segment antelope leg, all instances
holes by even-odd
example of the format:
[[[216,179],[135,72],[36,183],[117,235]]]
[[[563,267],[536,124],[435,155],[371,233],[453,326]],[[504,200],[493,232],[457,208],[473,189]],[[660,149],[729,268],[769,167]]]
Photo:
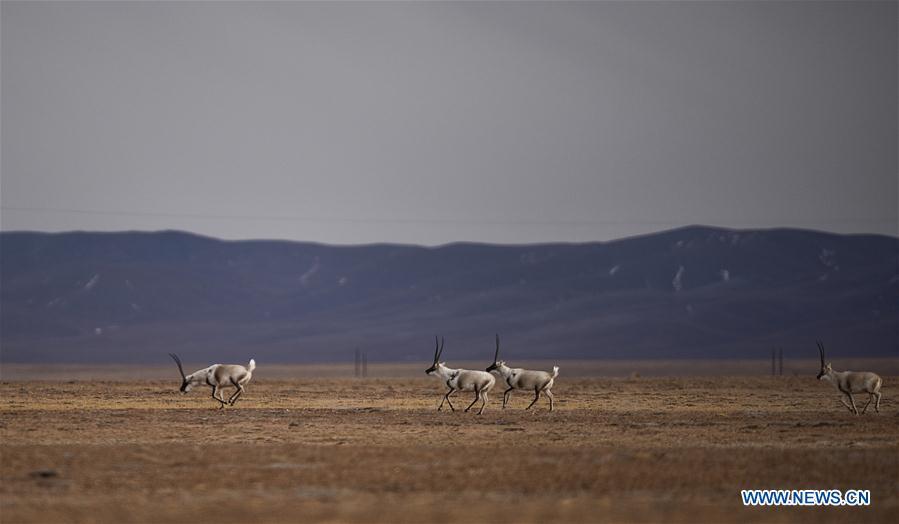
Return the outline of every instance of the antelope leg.
[[[869,396],[868,400],[864,406],[862,410],[862,414],[865,414],[868,407],[874,397],[873,398],[873,394],[869,394]]]
[[[480,396],[480,391],[476,389],[475,390],[475,397],[473,401],[471,403],[464,411],[464,412],[468,412],[473,405],[479,400]]]
[[[852,407],[846,402],[845,397],[841,396],[840,399],[841,403],[851,412],[852,412]]]
[[[220,386],[217,385],[213,386],[212,396],[216,401],[220,402],[220,409],[224,408],[225,402],[225,401],[218,396],[219,391],[219,387]]]
[[[244,391],[244,389],[242,386],[238,386],[238,388],[236,392],[229,398],[228,403],[232,405],[232,406],[236,403],[237,399],[241,396]]]
[[[239,383],[232,378],[230,381],[236,390],[229,398],[227,402],[233,406],[239,396],[243,393],[244,389]]]
[[[539,389],[536,389],[535,387],[535,397],[531,404],[525,409],[528,410],[538,401],[540,393]]]
[[[479,416],[483,411],[486,406],[488,398],[487,391],[482,391],[482,405],[478,413]]]
[[[545,391],[544,389],[544,394],[549,398],[550,406],[550,411],[552,412],[554,408],[554,398],[550,390],[546,389]]]
[[[504,393],[503,398],[503,404],[502,408],[505,409],[508,399],[510,396],[514,388],[509,387]]]
[[[846,393],[849,398],[854,414],[859,415],[858,410],[854,401],[854,399],[851,393]]]
[[[449,398],[455,391],[455,389],[450,389],[445,395],[438,408],[438,411],[441,411],[443,406],[444,402],[448,403],[452,411],[454,411],[454,408]]]

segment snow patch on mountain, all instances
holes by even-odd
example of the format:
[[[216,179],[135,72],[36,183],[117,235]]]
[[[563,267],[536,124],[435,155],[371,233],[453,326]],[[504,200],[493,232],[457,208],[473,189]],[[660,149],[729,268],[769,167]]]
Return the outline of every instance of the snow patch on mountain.
[[[299,278],[299,280],[302,286],[307,286],[313,277],[320,269],[320,264],[317,256],[312,266],[302,274]]]
[[[682,278],[685,272],[685,266],[681,265],[675,275],[672,281],[672,286],[675,292],[680,292],[683,288],[683,283]]]
[[[98,274],[94,274],[89,280],[83,287],[84,292],[85,291],[89,291],[96,286],[96,284],[99,282],[100,276],[99,272]]]
[[[836,260],[836,251],[824,248],[822,248],[819,254],[819,260],[821,264],[835,271],[839,271],[839,266]]]

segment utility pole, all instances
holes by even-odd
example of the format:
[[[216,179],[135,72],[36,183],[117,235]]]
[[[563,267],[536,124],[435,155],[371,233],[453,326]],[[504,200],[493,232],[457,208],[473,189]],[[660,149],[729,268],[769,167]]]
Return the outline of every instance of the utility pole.
[[[354,372],[354,376],[357,378],[361,377],[360,376],[360,351],[357,347],[355,350]]]
[[[771,375],[774,376],[776,375],[776,351],[773,347],[771,353]]]
[[[367,377],[367,351],[363,351],[362,354],[362,377],[365,378]]]
[[[783,376],[783,348],[779,348],[779,375]]]

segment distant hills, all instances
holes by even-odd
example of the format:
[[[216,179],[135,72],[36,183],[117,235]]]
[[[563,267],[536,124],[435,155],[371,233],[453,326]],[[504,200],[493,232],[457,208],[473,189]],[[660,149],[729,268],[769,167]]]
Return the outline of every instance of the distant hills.
[[[501,333],[506,358],[765,357],[775,345],[791,356],[815,355],[814,339],[823,339],[833,355],[899,356],[899,238],[869,235],[840,235],[792,229],[738,231],[704,227],[691,227],[603,243],[506,246],[460,243],[435,248],[395,245],[336,246],[284,241],[223,241],[180,232],[62,233],[0,232],[0,358],[5,362],[158,362],[173,350],[189,361],[242,361],[253,355],[260,363],[350,360],[356,347],[368,350],[370,360],[427,360],[432,355],[434,334],[446,335],[445,360],[491,358],[494,332]]]

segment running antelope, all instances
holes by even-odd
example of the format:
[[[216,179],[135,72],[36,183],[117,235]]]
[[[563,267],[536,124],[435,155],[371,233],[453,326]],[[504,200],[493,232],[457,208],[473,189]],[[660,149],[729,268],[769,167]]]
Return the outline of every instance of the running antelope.
[[[432,366],[425,370],[426,374],[438,377],[445,383],[448,389],[439,406],[438,411],[442,409],[444,401],[449,404],[451,410],[455,411],[449,397],[457,391],[474,391],[475,397],[472,403],[463,411],[468,412],[480,398],[482,402],[478,415],[482,413],[487,403],[488,393],[495,384],[495,378],[489,373],[481,371],[448,368],[445,363],[439,361],[443,348],[443,338],[436,347]]]
[[[859,414],[852,393],[865,393],[869,395],[868,401],[863,408],[862,414],[864,414],[872,400],[875,400],[875,411],[879,413],[879,407],[881,396],[880,390],[882,383],[881,377],[872,372],[833,371],[830,361],[825,363],[825,354],[823,345],[819,340],[817,344],[819,349],[821,368],[817,376],[818,380],[825,380],[831,383],[843,395],[848,398],[849,402],[841,395],[840,400],[855,416]]]
[[[252,358],[246,367],[241,365],[230,365],[216,364],[199,370],[189,375],[185,375],[179,357],[173,353],[168,354],[176,363],[182,378],[180,390],[183,395],[196,386],[207,385],[212,387],[212,397],[220,403],[220,409],[229,404],[233,406],[244,391],[244,387],[250,380],[256,365]],[[236,391],[226,400],[220,396],[220,390],[227,387],[235,387]]]
[[[554,408],[554,399],[551,389],[558,374],[559,367],[554,365],[552,373],[543,371],[529,370],[508,367],[504,361],[498,361],[499,338],[497,333],[496,338],[496,349],[493,364],[486,368],[487,372],[497,371],[508,386],[503,395],[503,410],[505,407],[513,389],[531,390],[535,391],[535,398],[525,410],[529,409],[538,401],[541,391],[549,399],[551,412]]]

